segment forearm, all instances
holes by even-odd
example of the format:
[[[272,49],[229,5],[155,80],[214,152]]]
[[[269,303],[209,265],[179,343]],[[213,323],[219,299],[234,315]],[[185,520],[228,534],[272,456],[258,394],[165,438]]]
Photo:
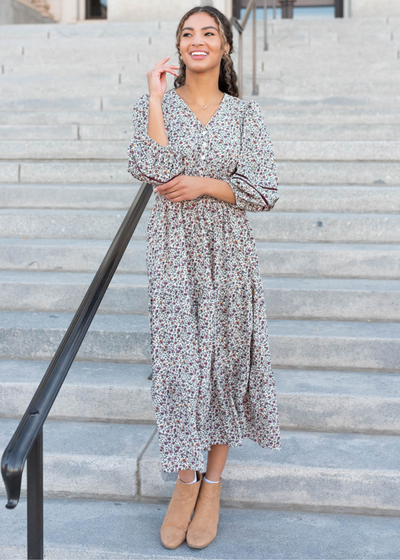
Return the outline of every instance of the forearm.
[[[234,204],[236,204],[236,198],[229,184],[225,181],[212,178],[204,178],[204,194],[208,195],[221,200]]]
[[[162,110],[162,99],[158,98],[152,98],[150,95],[149,102],[149,110],[147,132],[148,135],[159,144],[164,147],[168,145],[168,139],[165,127],[164,116]]]

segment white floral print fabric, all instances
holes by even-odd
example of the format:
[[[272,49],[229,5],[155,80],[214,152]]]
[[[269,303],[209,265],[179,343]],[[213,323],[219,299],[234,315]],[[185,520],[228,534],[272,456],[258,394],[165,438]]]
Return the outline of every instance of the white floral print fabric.
[[[212,444],[227,444],[232,447],[241,446],[243,438],[249,438],[265,448],[281,450],[276,390],[268,343],[266,308],[254,236],[246,212],[270,211],[278,199],[276,165],[273,147],[261,108],[256,101],[244,101],[225,93],[222,102],[205,127],[173,88],[165,93],[162,103],[168,146],[162,147],[147,134],[149,94],[140,96],[133,106],[133,136],[128,151],[128,171],[137,179],[157,186],[181,174],[225,180],[231,186],[236,198],[235,205],[207,195],[174,203],[157,192],[148,224],[146,257],[153,379],[150,391],[155,407],[160,453],[160,470],[164,480],[170,479],[167,474],[186,469],[204,470],[203,451],[210,450]]]

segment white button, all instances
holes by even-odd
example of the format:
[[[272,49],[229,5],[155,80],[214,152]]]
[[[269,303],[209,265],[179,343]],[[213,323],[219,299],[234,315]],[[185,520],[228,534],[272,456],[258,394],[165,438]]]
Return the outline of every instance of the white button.
[[[203,161],[205,159],[205,155],[202,155],[201,158]]]
[[[207,132],[205,129],[203,132],[203,135],[207,134]]]
[[[203,144],[203,148],[207,147],[207,143],[204,142]]]

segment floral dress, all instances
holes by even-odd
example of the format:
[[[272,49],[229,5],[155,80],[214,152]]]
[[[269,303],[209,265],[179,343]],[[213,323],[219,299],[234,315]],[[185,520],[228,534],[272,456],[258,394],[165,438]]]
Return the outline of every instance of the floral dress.
[[[222,102],[205,127],[176,91],[172,89],[163,94],[162,107],[169,145],[162,147],[147,134],[149,93],[139,97],[133,107],[133,135],[128,152],[128,170],[138,181],[151,183],[153,188],[179,175],[210,177],[226,181],[235,193],[235,205],[207,195],[174,203],[157,192],[148,223],[146,261],[148,280],[148,303],[151,337],[152,376],[151,395],[155,408],[160,454],[160,470],[163,481],[172,479],[166,474],[185,469],[204,470],[203,452],[215,444],[226,444],[233,447],[241,446],[243,438],[249,438],[265,448],[281,449],[276,389],[270,358],[265,301],[254,237],[246,212],[270,211],[278,199],[276,165],[273,147],[261,108],[255,100],[245,101],[225,93]]]

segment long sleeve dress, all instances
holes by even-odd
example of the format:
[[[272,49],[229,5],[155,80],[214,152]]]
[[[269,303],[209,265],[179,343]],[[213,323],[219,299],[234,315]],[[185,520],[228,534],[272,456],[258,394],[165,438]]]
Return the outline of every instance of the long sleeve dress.
[[[225,93],[222,102],[205,127],[175,90],[171,89],[163,95],[162,107],[169,145],[162,147],[147,134],[149,93],[139,97],[133,107],[133,135],[128,152],[128,170],[137,180],[157,186],[179,175],[210,177],[226,181],[235,193],[235,205],[207,195],[174,203],[157,192],[147,227],[146,263],[148,278],[148,304],[151,335],[152,378],[151,395],[155,408],[160,454],[160,470],[163,480],[172,480],[167,474],[186,469],[204,470],[203,451],[210,450],[212,444],[227,444],[232,447],[241,446],[243,438],[249,438],[265,448],[281,449],[276,390],[269,352],[265,301],[254,237],[246,212],[270,211],[278,199],[276,166],[273,147],[260,105],[252,100],[247,102]]]

